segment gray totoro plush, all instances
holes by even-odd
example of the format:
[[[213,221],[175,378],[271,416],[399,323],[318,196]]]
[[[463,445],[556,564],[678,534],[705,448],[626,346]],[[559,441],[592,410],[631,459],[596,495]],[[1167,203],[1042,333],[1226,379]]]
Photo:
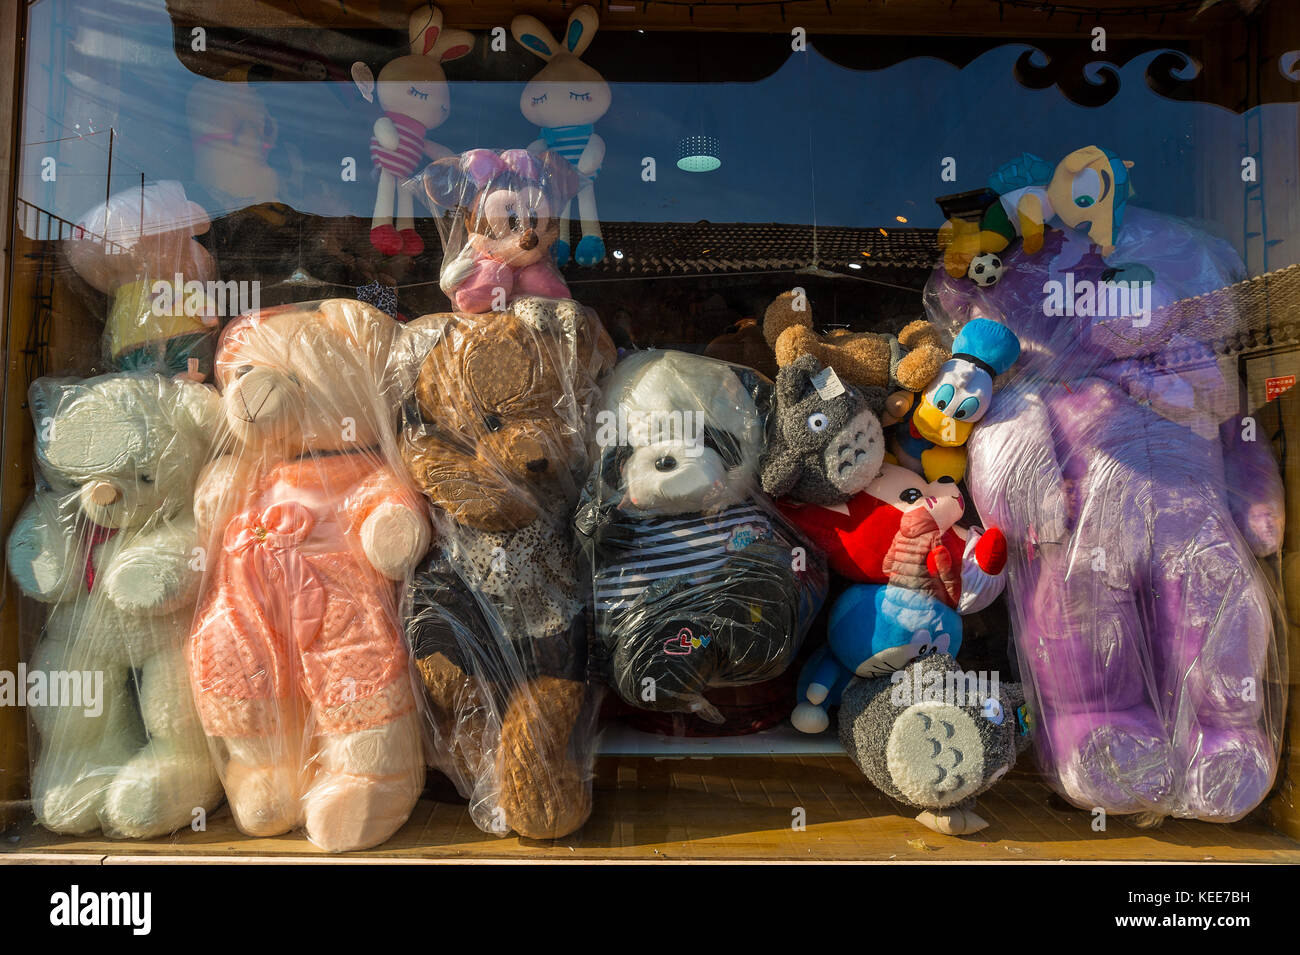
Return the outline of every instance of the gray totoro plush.
[[[936,831],[960,836],[979,831],[988,824],[974,812],[975,799],[1009,771],[1029,742],[1024,691],[1019,683],[993,683],[991,678],[960,670],[952,657],[944,653],[920,657],[895,673],[866,680],[854,680],[844,691],[839,713],[839,735],[846,752],[874,785],[896,800],[924,810],[916,819]]]
[[[774,414],[768,446],[761,463],[761,481],[764,492],[774,497],[787,497],[800,502],[828,505],[842,504],[867,487],[880,472],[885,452],[880,416],[884,409],[885,391],[879,388],[858,389],[840,380],[831,369],[824,369],[815,357],[806,353],[781,369],[776,381]]]

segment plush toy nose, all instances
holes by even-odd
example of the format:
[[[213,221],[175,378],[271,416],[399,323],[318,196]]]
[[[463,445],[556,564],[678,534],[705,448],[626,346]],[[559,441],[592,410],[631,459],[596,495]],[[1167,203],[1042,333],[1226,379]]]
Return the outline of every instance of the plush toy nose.
[[[231,388],[237,392],[228,398],[228,406],[235,417],[248,423],[274,418],[280,412],[282,401],[280,383],[276,374],[266,369],[255,369],[237,379]]]
[[[522,233],[519,240],[519,245],[522,250],[527,251],[531,250],[538,245],[539,239],[535,229],[529,228]]]
[[[540,473],[546,471],[549,465],[548,460],[543,457],[532,459],[526,462],[526,466],[527,470],[533,473]]]
[[[101,507],[108,507],[117,501],[120,496],[118,489],[108,481],[96,481],[88,485],[85,492],[88,500],[95,505]]]

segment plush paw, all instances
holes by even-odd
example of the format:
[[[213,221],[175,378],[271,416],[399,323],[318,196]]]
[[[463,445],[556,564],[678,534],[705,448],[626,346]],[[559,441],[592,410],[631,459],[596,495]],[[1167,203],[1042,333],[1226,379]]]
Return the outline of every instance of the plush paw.
[[[220,799],[220,783],[212,770],[206,747],[190,753],[178,753],[172,747],[154,742],[123,768],[109,789],[102,814],[102,826],[105,834],[114,838],[149,838],[164,835],[189,825],[195,819],[195,810],[210,811]]]
[[[808,702],[818,707],[825,702],[829,694],[829,688],[819,683],[814,682],[809,685],[805,693]]]
[[[1171,764],[1172,753],[1168,742],[1147,730],[1120,725],[1101,725],[1094,728],[1084,739],[1062,774],[1062,781],[1066,796],[1077,805],[1088,807],[1102,806],[1116,813],[1148,811],[1168,812],[1176,781]]]
[[[561,239],[555,241],[551,249],[551,253],[554,261],[557,266],[561,267],[567,264],[570,258],[571,250],[569,242]]]
[[[947,810],[925,811],[916,816],[916,820],[937,833],[951,835],[968,835],[985,829],[988,825],[987,821],[971,810],[955,808]]]
[[[790,719],[793,726],[801,732],[814,735],[824,732],[829,725],[829,716],[825,709],[811,703],[805,702],[799,704],[792,713]]]
[[[75,781],[51,787],[40,793],[34,798],[34,811],[37,821],[45,828],[53,832],[68,835],[82,835],[96,832],[100,827],[99,811],[103,803],[110,779],[106,770],[105,774],[86,774]]]
[[[322,771],[317,776],[305,798],[305,829],[310,842],[329,852],[355,851],[374,847],[386,841],[405,823],[419,796],[423,783],[423,773],[392,776],[358,776]]]
[[[494,815],[491,825],[506,832],[513,830],[525,838],[541,840],[563,838],[583,826],[591,813],[591,790],[573,765],[562,763],[546,767],[544,776],[517,765],[503,771],[500,813]]]
[[[1275,769],[1271,744],[1258,730],[1238,731],[1217,729],[1205,731],[1195,743],[1185,746],[1184,759],[1190,757],[1185,776],[1185,804],[1196,818],[1225,822],[1234,821],[1249,812],[1263,800],[1271,785]]]
[[[231,761],[227,768],[225,783],[225,791],[237,826],[241,832],[254,837],[263,837],[277,835],[287,832],[298,824],[297,771],[282,765],[251,766]]]
[[[131,613],[145,613],[161,608],[178,588],[178,570],[172,561],[165,560],[163,555],[135,551],[114,565],[102,579],[99,591],[121,610]]]
[[[958,612],[963,615],[976,612],[990,605],[1004,590],[1006,582],[1004,571],[1007,557],[1006,536],[996,527],[983,532],[973,527],[965,549],[962,566],[962,586]]]
[[[387,578],[394,580],[402,580],[428,549],[429,535],[427,524],[416,512],[400,504],[386,503],[378,507],[366,518],[361,529],[361,540],[364,553],[372,566]]]
[[[600,236],[590,234],[582,236],[573,254],[575,263],[581,266],[592,266],[604,260],[606,253],[605,244]]]

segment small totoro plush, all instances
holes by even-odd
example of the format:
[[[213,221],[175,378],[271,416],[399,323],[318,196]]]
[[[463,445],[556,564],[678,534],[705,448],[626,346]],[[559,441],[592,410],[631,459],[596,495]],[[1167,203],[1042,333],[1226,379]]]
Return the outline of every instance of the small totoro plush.
[[[828,506],[844,503],[867,487],[881,471],[885,450],[880,416],[884,410],[885,390],[874,387],[859,389],[840,379],[832,368],[824,368],[813,355],[803,355],[781,369],[776,380],[776,398],[768,445],[761,464],[761,484],[768,495]]]
[[[916,818],[924,825],[943,834],[966,835],[983,830],[988,823],[974,812],[975,798],[989,789],[1013,767],[1019,754],[1028,746],[1030,724],[1022,685],[997,681],[996,675],[961,670],[949,654],[938,653],[921,656],[899,671],[871,679],[853,681],[844,691],[839,714],[839,736],[848,755],[874,785],[896,800],[923,810]]]

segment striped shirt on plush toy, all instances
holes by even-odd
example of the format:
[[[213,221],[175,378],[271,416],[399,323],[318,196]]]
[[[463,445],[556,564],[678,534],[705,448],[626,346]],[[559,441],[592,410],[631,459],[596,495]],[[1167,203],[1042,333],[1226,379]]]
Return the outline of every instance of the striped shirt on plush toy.
[[[545,143],[547,149],[557,152],[576,168],[591,138],[594,128],[592,124],[583,124],[540,129],[541,137]],[[598,168],[589,175],[594,180],[598,174]]]
[[[657,581],[682,577],[692,586],[706,585],[723,576],[730,555],[739,552],[752,543],[773,536],[769,516],[753,504],[708,515],[695,514],[680,518],[622,521],[615,519],[608,539],[619,540],[624,554],[613,558],[598,569],[594,577],[595,606],[598,611],[614,611],[633,601]]]
[[[396,149],[390,150],[383,148],[376,138],[372,137],[370,143],[370,155],[375,168],[389,172],[398,177],[404,178],[413,174],[424,154],[424,137],[428,129],[415,119],[397,112],[387,111],[383,115],[392,121],[398,133],[399,143]]]

